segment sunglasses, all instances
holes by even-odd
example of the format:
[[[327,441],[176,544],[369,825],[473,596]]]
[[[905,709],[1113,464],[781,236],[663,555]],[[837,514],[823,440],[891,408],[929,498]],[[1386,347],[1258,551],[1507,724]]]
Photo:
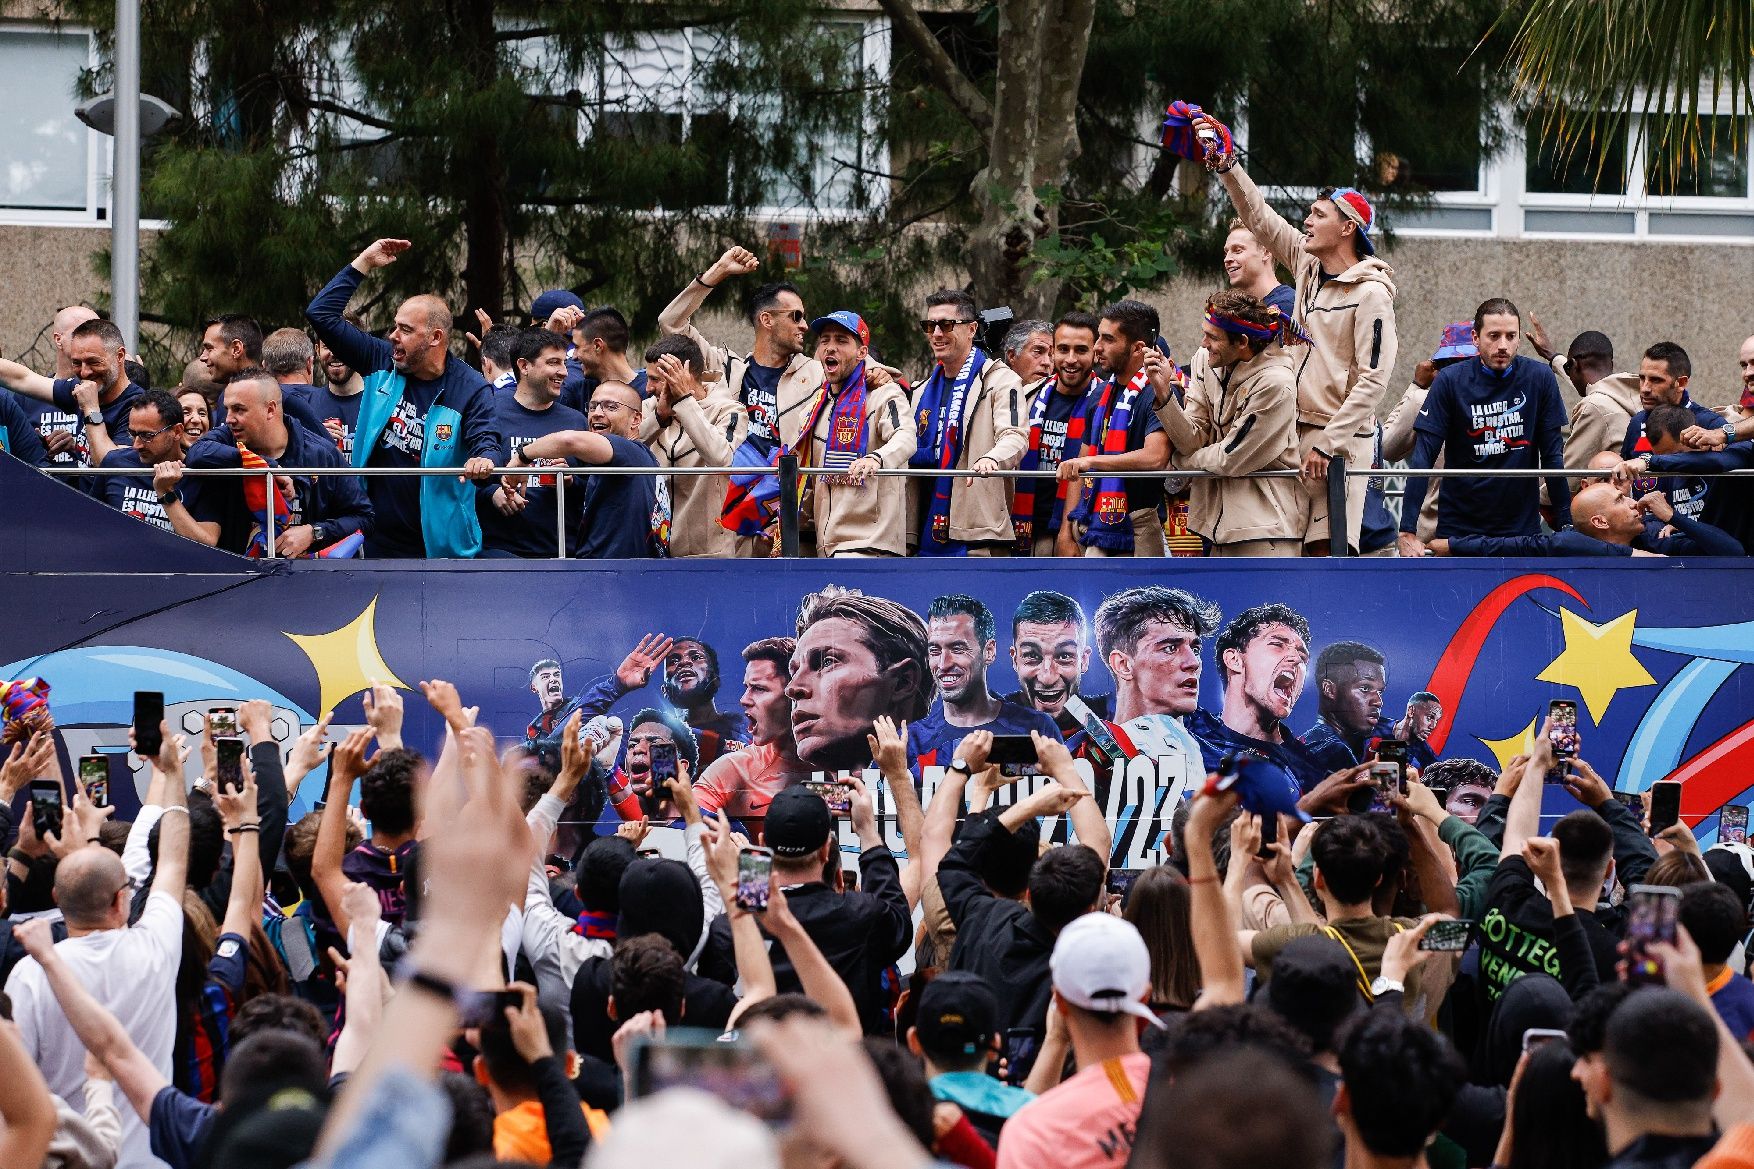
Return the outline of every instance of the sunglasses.
[[[778,316],[782,316],[790,320],[794,323],[802,324],[806,321],[807,317],[806,313],[800,309],[794,309],[792,310],[766,310]]]
[[[949,318],[947,319],[921,320],[919,324],[923,332],[929,335],[935,332],[946,332],[953,331],[957,326],[976,323],[975,319]]]
[[[182,423],[173,423],[149,432],[132,432],[132,441],[136,444],[147,442],[166,433]]]

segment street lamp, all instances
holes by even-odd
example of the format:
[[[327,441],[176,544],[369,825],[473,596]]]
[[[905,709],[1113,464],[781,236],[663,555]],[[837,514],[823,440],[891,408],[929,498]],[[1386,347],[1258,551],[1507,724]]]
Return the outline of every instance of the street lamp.
[[[87,101],[75,109],[76,117],[93,129],[115,137],[111,206],[112,246],[111,268],[113,320],[122,333],[129,353],[135,352],[138,340],[139,296],[139,178],[141,141],[161,131],[178,114],[168,103],[139,93],[140,47],[139,0],[116,0],[113,92]]]

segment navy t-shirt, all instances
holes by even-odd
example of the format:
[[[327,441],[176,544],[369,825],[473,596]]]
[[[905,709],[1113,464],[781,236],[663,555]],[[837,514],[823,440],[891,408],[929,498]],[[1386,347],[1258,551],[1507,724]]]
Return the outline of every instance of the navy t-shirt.
[[[1148,386],[1134,402],[1127,432],[1127,451],[1141,450],[1148,435],[1164,431],[1153,407],[1152,392]],[[1075,447],[1069,442],[1061,458],[1070,458],[1082,455],[1099,455],[1103,453],[1103,435],[1090,430],[1091,424],[1104,421],[1090,417],[1097,409],[1102,397],[1093,383],[1083,400],[1086,416],[1086,430],[1083,441]],[[1163,480],[1157,477],[1124,479],[1129,511],[1157,508],[1163,499]],[[1080,500],[1081,510],[1087,511],[1094,505],[1094,489],[1086,485]],[[1091,477],[1101,479],[1099,471]]]
[[[1295,289],[1290,285],[1279,283],[1264,298],[1266,304],[1279,308],[1286,319],[1290,319],[1294,314],[1296,303]]]
[[[100,481],[99,498],[109,506],[168,532],[175,531],[164,510],[150,476],[104,476]],[[102,462],[101,467],[145,467],[138,453],[131,447],[112,451]],[[177,488],[178,495],[187,505],[194,490],[193,481],[185,479]]]
[[[509,552],[525,558],[552,557],[557,555],[558,494],[554,475],[524,475],[526,506],[518,515],[506,516],[493,504],[492,495],[499,485],[497,479],[480,484],[476,508],[482,528],[484,550]],[[495,393],[493,407],[497,427],[513,450],[521,442],[561,431],[589,429],[586,418],[576,411],[557,403],[545,411],[533,411],[517,402],[512,392]],[[569,548],[574,547],[587,480],[576,476],[567,482],[567,523]],[[537,461],[538,467],[579,466],[577,459],[546,459]]]
[[[1501,375],[1478,360],[1463,361],[1440,370],[1414,425],[1417,432],[1438,438],[1448,468],[1502,469],[1563,468],[1561,431],[1567,417],[1552,370],[1544,364],[1518,355]],[[1440,496],[1436,535],[1441,538],[1472,534],[1499,536],[1531,535],[1539,531],[1539,480],[1532,478],[1507,479],[1483,478],[1445,478]],[[1409,530],[1404,516],[1402,530]]]
[[[338,395],[329,387],[317,387],[315,405],[317,413],[322,420],[339,419],[343,425],[344,433],[339,448],[344,460],[351,463],[353,440],[364,395],[360,393],[346,396]],[[328,433],[326,426],[320,433]]]
[[[921,768],[932,766],[946,767],[952,762],[956,749],[967,736],[979,730],[986,730],[995,735],[1026,735],[1035,730],[1056,739],[1061,739],[1061,732],[1052,717],[1044,712],[1003,699],[997,718],[979,726],[967,727],[950,725],[945,718],[942,699],[934,703],[928,714],[908,727],[908,748],[910,765],[918,776]]]
[[[81,425],[76,413],[65,410],[53,403],[25,397],[20,403],[46,447],[50,435],[59,432],[80,436]],[[48,466],[69,467],[84,465],[75,452],[50,456]]]
[[[749,416],[748,436],[763,453],[770,453],[780,440],[778,428],[778,386],[785,370],[766,366],[750,360],[742,385],[742,397]]]
[[[656,476],[612,476],[592,475],[584,480],[580,541],[576,557],[590,559],[646,558],[653,556],[651,524],[656,502]],[[657,467],[657,461],[648,448],[636,441],[612,435],[604,435],[615,450],[609,466]]]
[[[0,390],[0,446],[14,457],[34,466],[42,466],[48,462],[46,450],[33,419],[18,396],[8,391]]]
[[[558,399],[558,403],[581,413],[586,413],[591,395],[601,380],[587,375],[575,358],[569,356],[566,360],[568,375]],[[642,400],[650,396],[647,386],[647,378],[645,369],[638,369],[627,383],[638,392]]]
[[[90,449],[85,436],[85,425],[72,391],[79,383],[78,378],[55,379],[52,385],[54,407],[74,418],[72,430],[77,439],[73,464],[80,466],[91,466]],[[144,391],[135,383],[128,383],[121,394],[109,405],[100,407],[106,429],[113,443],[125,448],[131,445],[129,414],[136,402],[143,397]],[[94,477],[80,476],[87,492],[102,498],[101,486]],[[43,423],[39,417],[39,431]]]
[[[1064,456],[1067,429],[1071,418],[1079,409],[1084,399],[1084,393],[1069,395],[1052,390],[1044,392],[1048,395],[1044,411],[1039,467],[1044,473],[1055,470]],[[1050,532],[1049,525],[1057,498],[1057,481],[1050,478],[1035,479],[1034,523],[1036,533]],[[1086,389],[1093,383],[1086,382]]]
[[[149,1146],[152,1153],[174,1169],[193,1169],[212,1129],[218,1113],[218,1106],[205,1103],[166,1084],[153,1098],[148,1122]]]

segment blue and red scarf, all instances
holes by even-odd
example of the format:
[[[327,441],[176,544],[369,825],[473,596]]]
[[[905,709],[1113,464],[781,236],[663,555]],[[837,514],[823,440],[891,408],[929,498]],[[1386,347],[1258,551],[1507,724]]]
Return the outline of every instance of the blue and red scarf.
[[[1213,121],[1217,128],[1219,140],[1216,147],[1218,154],[1227,155],[1233,151],[1234,145],[1231,133],[1227,127],[1213,119],[1198,105],[1178,100],[1169,103],[1161,129],[1160,144],[1163,148],[1180,157],[1196,161],[1204,160],[1206,153],[1206,144],[1201,142],[1193,125],[1194,119],[1204,116]]]
[[[1016,538],[1016,554],[1025,556],[1033,554],[1034,522],[1036,493],[1043,488],[1044,480],[1034,477],[1022,477],[1017,480],[1012,504],[1012,523]],[[1029,419],[1027,447],[1019,462],[1019,471],[1038,471],[1041,465],[1041,454],[1046,411],[1051,396],[1057,392],[1057,375],[1046,380],[1033,401]],[[1053,480],[1050,484],[1055,492],[1055,501],[1049,522],[1051,530],[1057,530],[1061,524],[1067,485],[1064,481]]]
[[[747,437],[733,452],[732,466],[749,469],[742,473],[730,475],[721,512],[721,526],[739,536],[754,537],[767,534],[776,519],[781,487],[778,475],[774,472],[782,455],[792,452],[783,442],[776,442],[771,450],[766,450],[752,437]],[[814,432],[816,424],[827,398],[827,389],[825,384],[820,390],[800,433],[807,444]],[[774,429],[777,437],[778,427],[776,419]],[[863,383],[862,364],[859,376]]]
[[[828,432],[820,465],[829,473],[828,483],[845,483],[846,472],[857,459],[866,455],[868,443],[866,430],[868,395],[865,362],[859,362],[845,383],[830,412]]]
[[[245,504],[255,522],[256,526],[249,540],[246,555],[251,558],[262,558],[267,554],[266,535],[269,511],[272,507],[273,527],[277,538],[290,525],[291,511],[276,479],[266,479],[252,475],[244,478],[242,487]],[[241,466],[249,470],[266,471],[271,465],[267,460],[239,442],[238,448]]]
[[[941,362],[921,389],[916,412],[919,444],[909,463],[915,467],[948,470],[956,467],[961,460],[964,437],[962,422],[969,391],[977,379],[987,359],[981,350],[975,347],[953,380],[947,378]],[[925,556],[967,556],[967,545],[949,539],[950,498],[954,479],[945,475],[935,479],[920,536],[919,554]]]
[[[612,942],[617,939],[618,914],[586,910],[578,916],[570,931],[574,934],[585,937],[606,940]]]
[[[1068,431],[1066,450],[1074,450],[1074,436],[1082,443],[1086,434],[1099,442],[1099,455],[1123,454],[1129,450],[1129,433],[1134,407],[1141,397],[1149,404],[1155,398],[1143,368],[1120,390],[1114,379],[1107,381],[1094,399],[1088,400],[1087,408],[1073,418]],[[1128,512],[1126,480],[1106,475],[1096,479],[1093,492],[1090,477],[1073,517],[1088,526],[1081,543],[1115,553],[1128,554],[1134,551],[1134,535]]]

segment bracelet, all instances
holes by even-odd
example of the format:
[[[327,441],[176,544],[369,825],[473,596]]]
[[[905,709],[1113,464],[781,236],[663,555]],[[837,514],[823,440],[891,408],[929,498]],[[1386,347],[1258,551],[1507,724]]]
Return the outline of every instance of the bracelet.
[[[190,812],[186,804],[184,805],[165,805],[160,808],[161,815],[173,812],[181,812],[186,815]]]
[[[1214,168],[1214,173],[1222,175],[1230,172],[1237,165],[1238,159],[1234,151],[1227,162]]]
[[[227,830],[227,835],[234,835],[245,832],[261,832],[261,826],[259,822],[240,825],[236,827]]]
[[[710,289],[715,289],[719,286],[713,283],[709,283],[697,275],[694,279],[695,282],[700,284],[704,287]]]
[[[1197,877],[1188,877],[1184,879],[1188,885],[1195,885],[1211,883],[1215,884],[1219,882],[1219,877],[1215,874]]]
[[[8,859],[28,867],[33,863],[34,859],[30,854],[25,852],[19,847],[13,847],[8,854]]]

